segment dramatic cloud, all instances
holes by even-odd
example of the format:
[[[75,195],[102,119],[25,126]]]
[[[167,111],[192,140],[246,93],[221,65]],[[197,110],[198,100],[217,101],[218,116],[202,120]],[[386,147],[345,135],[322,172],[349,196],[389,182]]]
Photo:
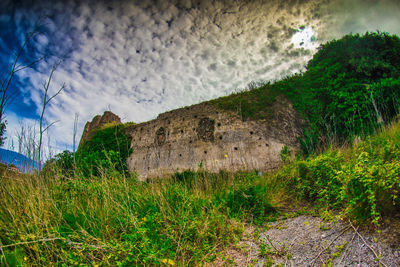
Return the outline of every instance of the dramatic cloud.
[[[41,106],[42,85],[48,76],[52,65],[63,58],[52,81],[52,93],[65,83],[66,88],[50,105],[46,113],[47,123],[59,121],[51,130],[50,134],[56,142],[54,146],[58,150],[70,148],[72,141],[74,114],[79,114],[78,137],[86,121],[108,109],[121,116],[124,121],[142,122],[154,118],[162,112],[228,94],[239,88],[244,88],[250,81],[274,80],[299,71],[310,58],[320,43],[350,33],[380,30],[400,35],[400,7],[396,1],[329,1],[322,0],[262,1],[172,1],[42,1],[34,4],[6,2],[1,5],[3,12],[0,16],[0,25],[3,32],[0,39],[0,53],[8,56],[18,43],[23,43],[24,33],[42,16],[46,16],[41,32],[34,40],[30,55],[35,58],[46,54],[47,58],[33,68],[19,72],[16,80],[22,97],[18,104],[9,107],[19,118],[26,117],[37,119]],[[13,122],[9,125],[10,129],[17,124]]]

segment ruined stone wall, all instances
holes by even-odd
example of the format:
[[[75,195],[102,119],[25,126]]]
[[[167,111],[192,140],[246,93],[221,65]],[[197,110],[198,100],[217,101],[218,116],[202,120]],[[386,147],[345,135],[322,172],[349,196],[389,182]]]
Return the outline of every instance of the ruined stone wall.
[[[132,138],[132,146],[133,152],[127,161],[129,169],[138,173],[140,180],[172,173],[181,170],[196,170],[201,166],[208,171],[215,172],[222,170],[234,171],[245,170],[257,170],[264,171],[276,168],[281,164],[280,151],[285,144],[295,150],[298,149],[298,138],[301,134],[301,125],[302,121],[289,102],[284,98],[278,98],[273,107],[274,113],[269,121],[242,121],[239,115],[217,109],[209,103],[204,103],[167,112],[159,115],[157,119],[133,126],[128,130]]]

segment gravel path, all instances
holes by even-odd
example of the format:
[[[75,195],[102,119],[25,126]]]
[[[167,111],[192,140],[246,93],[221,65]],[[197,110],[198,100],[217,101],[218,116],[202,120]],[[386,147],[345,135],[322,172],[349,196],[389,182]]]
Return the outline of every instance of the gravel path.
[[[210,265],[218,266],[324,266],[400,266],[400,220],[390,223],[378,233],[373,231],[358,230],[347,223],[341,223],[325,222],[318,217],[301,215],[297,217],[270,223],[267,229],[258,234],[254,228],[250,227],[245,234],[245,238],[234,247],[228,249]]]

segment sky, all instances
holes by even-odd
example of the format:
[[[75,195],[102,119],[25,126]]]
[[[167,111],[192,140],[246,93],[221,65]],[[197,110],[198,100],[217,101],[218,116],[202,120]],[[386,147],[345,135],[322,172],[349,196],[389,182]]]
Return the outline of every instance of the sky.
[[[66,149],[73,150],[74,122],[77,117],[76,138],[78,143],[86,122],[106,110],[110,110],[121,117],[123,122],[132,121],[138,123],[153,119],[163,112],[226,95],[244,88],[251,82],[274,81],[304,70],[304,66],[316,51],[320,44],[347,34],[378,30],[400,35],[400,1],[392,0],[297,0],[283,1],[217,0],[175,1],[171,0],[149,1],[112,1],[68,0],[16,1],[2,0],[0,4],[0,76],[2,80],[6,77],[18,50],[24,42],[26,34],[34,29],[36,34],[29,42],[18,63],[21,67],[41,58],[39,62],[16,73],[8,90],[13,99],[5,111],[8,137],[5,147],[18,151],[21,146],[18,141],[22,128],[26,135],[37,136],[39,119],[43,100],[43,84],[48,79],[52,66],[57,65],[49,87],[49,95],[54,94],[63,84],[65,89],[47,105],[44,115],[46,125],[53,123],[44,138],[48,153],[56,153]]]

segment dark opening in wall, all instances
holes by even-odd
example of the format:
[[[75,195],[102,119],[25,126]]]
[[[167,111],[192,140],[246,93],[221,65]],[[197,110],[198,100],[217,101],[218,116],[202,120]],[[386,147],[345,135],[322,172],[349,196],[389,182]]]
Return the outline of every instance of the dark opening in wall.
[[[254,132],[252,131],[250,131],[250,135],[253,135]]]
[[[260,136],[258,140],[261,140],[262,138]]]
[[[192,140],[190,140],[189,142],[191,145],[192,141]]]
[[[218,123],[217,126],[221,126],[221,123]]]
[[[205,141],[214,141],[214,127],[215,121],[209,118],[204,118],[200,120],[197,128],[196,129],[197,135],[200,140]]]
[[[182,157],[182,154],[179,154],[179,157]]]
[[[269,147],[269,144],[268,143],[264,144],[267,146],[265,147]]]
[[[161,127],[156,131],[155,136],[155,142],[157,145],[161,145],[164,144],[164,143],[166,139],[165,133],[165,129],[162,127]]]
[[[185,118],[182,118],[182,121],[185,121]]]
[[[197,118],[199,116],[195,115],[194,114],[194,118]]]
[[[207,154],[207,151],[204,151],[204,154]]]
[[[237,151],[239,149],[236,147],[234,147],[234,150]]]
[[[182,135],[184,132],[184,130],[181,130]]]
[[[219,138],[221,141],[223,137],[221,136],[219,136]]]

